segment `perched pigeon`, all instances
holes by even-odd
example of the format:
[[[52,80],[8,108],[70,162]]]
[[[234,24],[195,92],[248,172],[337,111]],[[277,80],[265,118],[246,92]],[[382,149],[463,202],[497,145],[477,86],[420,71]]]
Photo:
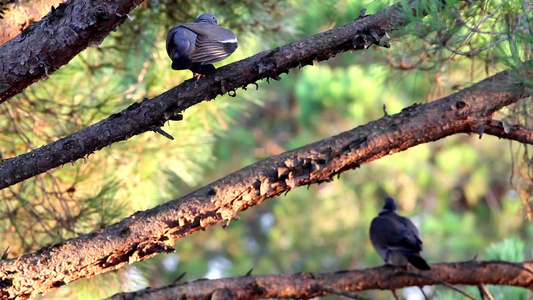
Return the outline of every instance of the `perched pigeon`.
[[[406,266],[410,263],[415,267],[421,270],[429,270],[430,267],[420,254],[422,250],[422,242],[418,231],[414,224],[407,218],[396,214],[396,206],[395,199],[391,197],[386,197],[384,205],[378,216],[373,219],[370,226],[370,238],[373,246],[387,264],[399,266]]]
[[[202,74],[204,75],[213,73],[215,69],[212,64],[226,58],[232,54],[238,46],[238,42],[235,35],[232,31],[217,24],[217,19],[215,15],[210,13],[204,13],[199,16],[194,23],[184,23],[173,27],[168,31],[166,46],[167,52],[172,61],[171,69],[178,70],[190,69],[194,73]]]

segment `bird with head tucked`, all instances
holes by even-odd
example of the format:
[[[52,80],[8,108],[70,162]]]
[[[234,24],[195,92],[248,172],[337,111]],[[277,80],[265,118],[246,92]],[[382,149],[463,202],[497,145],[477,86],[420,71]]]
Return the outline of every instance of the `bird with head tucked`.
[[[204,13],[199,16],[194,23],[185,23],[174,26],[169,31],[167,37],[166,46],[167,52],[172,61],[171,69],[178,70],[190,69],[195,74],[209,75],[213,73],[215,69],[212,64],[226,58],[232,54],[238,46],[238,42],[234,33],[228,29],[218,25],[217,19],[215,15],[210,13]]]
[[[417,228],[408,218],[396,214],[397,209],[395,199],[391,197],[386,197],[384,206],[378,215],[372,220],[369,233],[371,242],[374,247],[383,260],[388,264],[398,266],[407,266],[411,264],[415,267],[421,270],[430,270],[430,267],[420,254],[422,250],[422,241]]]

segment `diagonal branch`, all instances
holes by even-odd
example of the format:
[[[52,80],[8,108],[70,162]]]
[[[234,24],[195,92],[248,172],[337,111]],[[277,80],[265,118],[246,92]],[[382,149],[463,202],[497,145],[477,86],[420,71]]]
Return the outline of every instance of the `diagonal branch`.
[[[128,139],[151,129],[155,126],[162,127],[167,120],[180,120],[182,111],[193,105],[248,85],[265,78],[279,79],[280,74],[289,72],[289,69],[312,64],[316,61],[326,60],[343,51],[364,49],[375,43],[387,32],[404,25],[408,19],[401,5],[397,4],[373,15],[366,16],[342,27],[336,28],[281,47],[262,52],[256,55],[218,69],[213,75],[198,81],[190,80],[150,100],[146,99],[140,103],[135,103],[126,109],[103,120],[66,137],[25,154],[0,162],[0,189],[4,188],[51,169],[87,156],[100,149],[113,143]],[[2,80],[2,66],[0,65],[0,84]],[[3,60],[0,56],[0,64]]]
[[[433,285],[445,283],[449,285],[470,285],[487,284],[517,286],[533,290],[533,261],[528,261],[521,263],[512,263],[496,261],[468,261],[464,262],[431,264],[431,270],[417,273],[406,272],[403,268],[386,266],[357,270],[340,271],[329,273],[298,273],[290,275],[279,274],[271,275],[244,276],[211,280],[200,280],[158,288],[150,288],[130,293],[122,293],[114,295],[106,300],[167,299],[214,299],[215,294],[223,292],[229,293],[227,299],[248,299],[281,298],[308,299],[315,297],[334,294],[338,291],[358,292],[368,290],[390,290],[412,286],[418,286]]]
[[[0,261],[0,293],[8,298],[27,297],[45,292],[78,279],[117,269],[126,264],[142,260],[163,252],[172,252],[174,243],[181,238],[209,226],[233,219],[237,213],[270,198],[300,186],[329,181],[336,175],[387,155],[402,151],[417,145],[437,140],[456,133],[477,133],[491,118],[492,113],[527,96],[526,87],[514,78],[531,78],[532,68],[526,68],[522,75],[513,77],[511,71],[504,71],[488,78],[477,84],[442,99],[426,104],[411,106],[394,115],[387,115],[377,120],[340,134],[260,161],[214,182],[190,194],[146,211],[138,212],[118,223],[97,231],[53,245],[15,259]],[[502,91],[496,91],[494,87],[501,87]],[[525,65],[530,66],[533,62],[529,61]]]
[[[14,38],[0,46],[0,104],[23,90],[36,81],[47,77],[62,66],[66,64],[75,56],[90,45],[97,45],[113,30],[114,30],[127,19],[127,14],[143,0],[97,1],[70,0],[56,7],[40,21],[32,24]]]
[[[506,120],[500,121],[495,120],[491,120],[490,123],[486,124],[483,132],[492,135],[502,138],[511,140],[515,140],[521,143],[533,145],[533,129],[527,128],[521,125],[512,125],[508,124]]]

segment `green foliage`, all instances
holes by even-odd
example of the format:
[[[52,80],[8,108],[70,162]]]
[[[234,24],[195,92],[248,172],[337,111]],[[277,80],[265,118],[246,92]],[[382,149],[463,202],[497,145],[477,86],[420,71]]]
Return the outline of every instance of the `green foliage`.
[[[515,236],[511,236],[498,243],[495,243],[489,246],[486,250],[486,259],[493,260],[502,260],[512,262],[520,262],[524,261],[525,257],[524,253],[525,249],[525,242],[521,239]]]
[[[485,250],[485,255],[479,259],[490,260],[500,260],[512,262],[523,262],[526,258],[525,253],[526,247],[526,243],[521,239],[516,236],[509,236],[501,241],[488,246]],[[530,299],[532,293],[523,288],[503,286],[495,286],[489,285],[487,287],[494,299]],[[447,289],[439,288],[436,292],[436,299],[457,299],[458,293]],[[468,287],[463,290],[474,296],[479,293],[476,287]]]
[[[119,186],[116,181],[109,181],[104,183],[102,187],[94,195],[90,195],[80,203],[78,205],[82,210],[77,221],[76,233],[82,233],[99,227],[101,228],[112,224],[121,220],[127,203],[124,199],[121,199],[116,196]]]

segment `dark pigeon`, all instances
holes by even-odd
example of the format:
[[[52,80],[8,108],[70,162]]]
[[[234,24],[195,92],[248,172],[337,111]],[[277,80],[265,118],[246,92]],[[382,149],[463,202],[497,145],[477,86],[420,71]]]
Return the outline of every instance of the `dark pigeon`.
[[[215,15],[210,13],[204,13],[198,17],[194,23],[184,23],[173,27],[168,31],[166,46],[167,52],[172,61],[171,69],[178,70],[190,69],[194,73],[206,75],[213,73],[215,69],[212,64],[226,58],[232,54],[238,46],[238,42],[235,35],[232,31],[217,24],[217,19]]]
[[[420,254],[422,250],[422,242],[417,227],[407,218],[396,214],[397,209],[395,199],[391,197],[386,197],[384,205],[378,216],[373,219],[370,226],[370,239],[375,249],[387,264],[398,266],[408,266],[409,263],[421,270],[430,270],[430,267]]]

